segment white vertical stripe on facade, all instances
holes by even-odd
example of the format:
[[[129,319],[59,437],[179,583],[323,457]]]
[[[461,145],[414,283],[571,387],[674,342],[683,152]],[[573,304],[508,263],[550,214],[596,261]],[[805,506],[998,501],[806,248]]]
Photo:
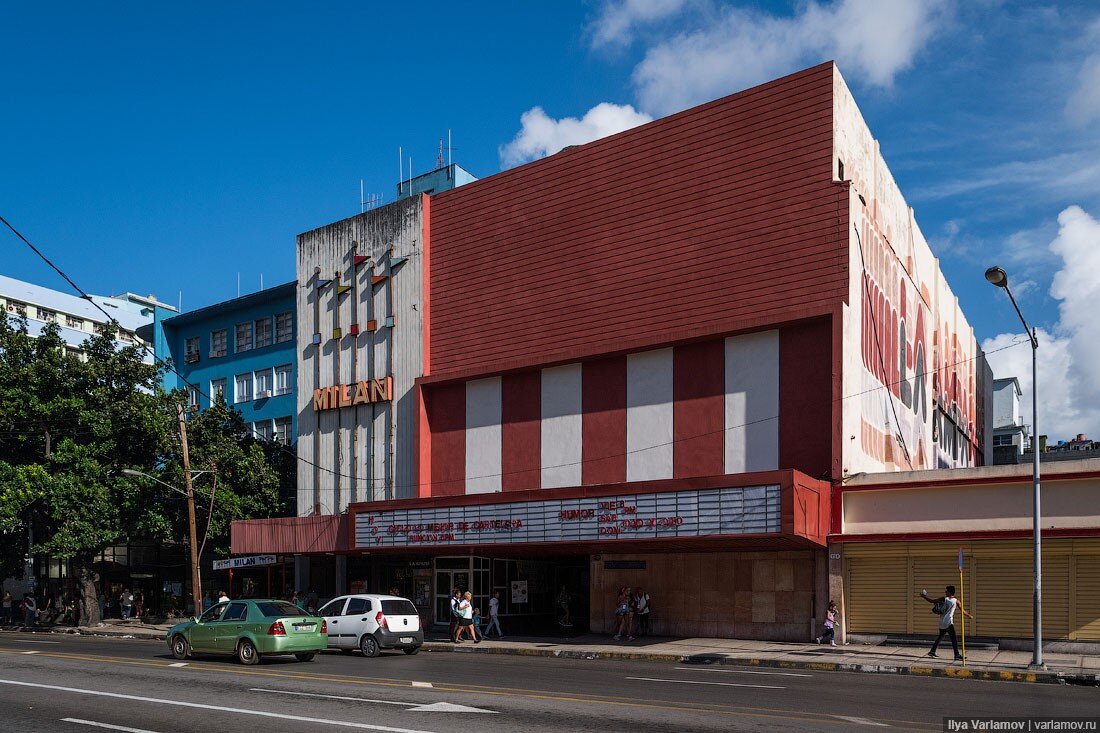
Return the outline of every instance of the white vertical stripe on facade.
[[[779,419],[779,332],[773,330],[727,338],[725,342],[725,473],[736,473],[778,469]]]
[[[673,471],[673,350],[669,348],[627,355],[627,399],[626,422],[627,448],[627,481],[635,481],[672,478]]]
[[[502,491],[502,412],[501,377],[493,377],[466,382],[465,481],[467,494],[491,493]]]
[[[541,487],[546,488],[581,485],[582,432],[582,372],[580,363],[541,370]]]

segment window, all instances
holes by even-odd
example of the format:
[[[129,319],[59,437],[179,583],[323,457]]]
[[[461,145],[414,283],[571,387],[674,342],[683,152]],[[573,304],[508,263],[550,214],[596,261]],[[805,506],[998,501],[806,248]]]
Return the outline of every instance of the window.
[[[292,417],[275,418],[274,425],[274,440],[285,445],[289,445],[292,437],[291,433],[292,421]]]
[[[196,336],[195,337],[187,338],[185,342],[185,359],[186,363],[197,363],[200,359],[200,352],[201,348],[200,343],[200,337]]]
[[[230,604],[221,620],[224,621],[235,621],[246,619],[248,606],[244,603],[235,602]]]
[[[1013,436],[1009,435],[998,435],[993,437],[993,446],[1008,446],[1013,444]]]
[[[251,373],[247,373],[235,376],[235,402],[238,403],[252,400],[252,377]]]
[[[251,349],[253,344],[252,322],[250,322],[236,324],[235,335],[235,352],[241,352],[246,351]]]
[[[9,300],[7,306],[7,311],[10,313],[25,317],[27,314],[27,305],[17,301]]]
[[[57,314],[56,312],[39,307],[37,310],[37,315],[38,319],[43,321],[52,322],[57,320]]]
[[[318,616],[336,616],[340,615],[346,601],[346,598],[339,598],[330,602],[321,608],[317,613]]]
[[[219,620],[220,616],[227,609],[228,604],[216,604],[203,613],[199,620],[200,622],[205,623]]]
[[[274,390],[276,395],[288,394],[292,391],[291,381],[292,375],[292,365],[286,364],[274,368],[275,380]]]
[[[255,321],[255,347],[258,348],[269,346],[272,342],[272,321],[271,317],[265,317]]]
[[[199,403],[199,393],[196,387],[188,387],[188,404],[193,407],[197,407]]]
[[[371,600],[359,598],[351,598],[343,615],[349,616],[367,613],[372,610]]]
[[[213,358],[226,356],[227,352],[227,329],[219,329],[211,332],[211,339],[210,356]]]
[[[292,340],[293,336],[293,320],[291,311],[275,315],[275,339],[276,343],[282,343]]]
[[[265,441],[271,441],[273,438],[273,430],[272,421],[268,420],[264,420],[262,421],[257,421],[254,425],[254,434],[257,439]]]
[[[71,329],[82,330],[83,328],[83,320],[66,314],[66,326]]]
[[[219,379],[211,380],[210,385],[210,394],[212,401],[217,401],[218,397],[226,401],[226,395],[227,381],[224,377]]]
[[[404,615],[408,615],[412,616],[417,615],[416,607],[408,600],[403,599],[399,600],[381,600],[381,606],[382,612],[387,615],[399,616]]]
[[[268,618],[281,617],[297,617],[306,616],[307,614],[293,604],[283,601],[266,601],[264,602],[257,602],[256,605],[262,615]]]
[[[118,336],[120,341],[127,343],[134,343],[134,334],[126,331],[120,331]]]
[[[255,398],[259,399],[272,396],[272,369],[263,369],[255,372]]]

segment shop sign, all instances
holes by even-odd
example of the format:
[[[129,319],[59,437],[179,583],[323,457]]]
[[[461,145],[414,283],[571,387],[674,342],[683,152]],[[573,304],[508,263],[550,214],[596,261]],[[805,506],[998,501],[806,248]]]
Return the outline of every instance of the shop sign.
[[[647,561],[643,560],[607,560],[602,563],[605,570],[645,570],[647,566]]]
[[[363,512],[355,518],[355,545],[359,548],[565,542],[717,536],[780,532],[780,486],[768,485],[558,500],[514,502],[467,506]]]
[[[391,401],[393,393],[393,385],[391,375],[378,379],[362,380],[355,383],[316,388],[313,394],[313,411],[321,411]]]
[[[213,570],[239,569],[244,568],[267,566],[277,564],[277,557],[274,555],[260,555],[258,556],[253,556],[233,558],[213,561]]]

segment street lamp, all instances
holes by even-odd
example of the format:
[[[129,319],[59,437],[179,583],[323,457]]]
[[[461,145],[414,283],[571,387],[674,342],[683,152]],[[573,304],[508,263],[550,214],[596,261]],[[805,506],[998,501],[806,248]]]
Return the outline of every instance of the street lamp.
[[[1040,458],[1038,438],[1037,373],[1037,353],[1038,343],[1036,330],[1028,325],[1009,287],[1009,279],[1007,274],[1001,267],[995,266],[986,270],[985,277],[990,283],[1005,290],[1027,332],[1032,349],[1032,365],[1033,369],[1032,388],[1033,415],[1032,423],[1033,475],[1033,625],[1034,645],[1032,667],[1043,668],[1042,645],[1042,622],[1041,613],[1042,605],[1041,526],[1040,483]]]
[[[193,593],[194,612],[197,617],[202,611],[201,572],[199,562],[194,502],[194,494],[191,487],[190,475],[195,474],[207,473],[210,471],[190,471],[186,474],[188,491],[184,491],[152,475],[132,469],[124,468],[121,472],[127,476],[148,478],[176,492],[186,496],[188,504],[189,528],[189,538]],[[210,511],[212,512],[213,504],[213,497],[212,495]],[[209,528],[210,517],[208,516],[208,532]]]

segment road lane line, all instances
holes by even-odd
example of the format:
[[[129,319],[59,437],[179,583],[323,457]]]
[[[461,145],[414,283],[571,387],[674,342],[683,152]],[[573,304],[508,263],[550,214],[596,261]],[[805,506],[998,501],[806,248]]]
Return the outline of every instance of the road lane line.
[[[40,653],[39,651],[35,650],[28,650],[30,651],[25,651],[19,652],[17,653],[24,655],[35,655]]]
[[[715,682],[685,680],[637,677],[626,677],[625,679],[629,680],[659,682],[677,684],[689,684],[738,687],[765,689],[787,689],[782,686],[733,683]]]
[[[52,641],[29,639],[10,639],[10,641],[17,643],[28,643],[47,644],[51,644],[55,645],[62,643],[58,641]]]
[[[851,716],[833,715],[833,717],[853,723],[878,727],[890,727],[889,725],[864,718]]]
[[[403,702],[388,700],[381,700],[347,696],[330,695],[259,688],[249,688],[249,691],[298,696],[331,699],[379,704],[396,705],[398,706],[409,707],[420,705],[420,703],[410,702]]]
[[[412,681],[411,684],[412,687],[425,688],[432,688],[435,686],[429,682],[424,682]]]
[[[175,668],[180,668],[187,667],[189,663],[183,662],[177,662],[175,663],[171,663],[167,666]]]
[[[61,722],[73,723],[83,725],[119,731],[126,733],[155,733],[154,731],[110,724],[94,721],[72,718],[62,718]]]
[[[812,674],[795,673],[732,669],[723,669],[702,667],[698,668],[692,667],[676,667],[675,670],[712,672],[731,673],[748,674],[784,676],[801,677],[813,677]]]
[[[0,679],[0,685],[7,685],[56,691],[99,697],[103,697],[181,707],[271,718],[367,730],[384,731],[388,733],[433,733],[428,731],[347,721],[343,721],[255,710],[148,697],[69,687]]]

